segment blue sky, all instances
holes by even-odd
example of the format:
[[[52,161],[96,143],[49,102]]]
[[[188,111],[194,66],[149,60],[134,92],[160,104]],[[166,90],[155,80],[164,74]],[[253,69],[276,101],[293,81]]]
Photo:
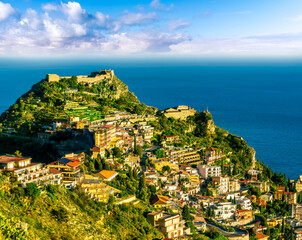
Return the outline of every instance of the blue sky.
[[[56,56],[60,55],[103,56],[156,56],[199,57],[236,56],[273,57],[277,56],[298,57],[302,55],[302,0],[254,0],[250,1],[240,0],[148,0],[135,0],[127,1],[123,0],[97,1],[49,1],[27,0],[12,0],[10,1],[0,1],[0,56]]]

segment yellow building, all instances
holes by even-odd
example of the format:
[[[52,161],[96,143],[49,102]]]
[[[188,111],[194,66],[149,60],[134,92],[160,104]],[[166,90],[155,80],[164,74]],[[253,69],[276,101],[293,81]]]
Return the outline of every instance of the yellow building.
[[[109,196],[111,194],[113,195],[117,193],[120,193],[121,191],[110,186],[103,182],[97,177],[89,175],[85,175],[85,179],[80,183],[80,190],[88,194],[94,199],[101,202],[108,202]]]
[[[169,166],[171,170],[172,169],[176,171],[180,170],[179,169],[179,166],[176,164],[171,163],[167,158],[163,158],[159,159],[153,159],[153,161],[152,161],[154,164],[157,171],[162,171],[162,168],[165,166]]]
[[[94,134],[95,140],[95,146],[102,147],[108,147],[111,141],[113,141],[116,137],[116,127],[113,125],[104,125],[106,126],[102,126],[97,130],[95,132],[95,136]]]
[[[160,112],[168,118],[172,118],[184,120],[189,116],[194,116],[196,112],[194,109],[188,106],[181,105],[176,107],[164,109],[164,110]]]

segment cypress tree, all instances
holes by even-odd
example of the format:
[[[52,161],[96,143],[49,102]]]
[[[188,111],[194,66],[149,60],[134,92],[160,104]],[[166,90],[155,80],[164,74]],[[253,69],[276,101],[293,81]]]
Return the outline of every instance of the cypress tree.
[[[283,217],[282,221],[282,225],[281,232],[284,233],[285,231],[285,221]]]

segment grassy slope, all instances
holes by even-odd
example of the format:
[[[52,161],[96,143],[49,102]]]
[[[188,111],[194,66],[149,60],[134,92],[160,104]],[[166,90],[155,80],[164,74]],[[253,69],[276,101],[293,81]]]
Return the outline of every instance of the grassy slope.
[[[143,215],[144,207],[122,206],[114,206],[111,211],[107,210],[107,206],[93,201],[88,197],[80,193],[76,190],[71,191],[61,187],[43,188],[36,198],[31,195],[15,184],[11,184],[6,176],[0,176],[1,181],[0,194],[0,231],[2,239],[69,239],[107,239],[154,239],[162,235],[155,231],[147,222]],[[23,230],[17,227],[22,223]],[[17,237],[23,236],[22,238]]]

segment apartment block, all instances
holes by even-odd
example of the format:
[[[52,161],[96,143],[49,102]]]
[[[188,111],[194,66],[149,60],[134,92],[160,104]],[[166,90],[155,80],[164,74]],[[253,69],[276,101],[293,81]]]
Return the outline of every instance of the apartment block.
[[[214,166],[202,165],[198,165],[197,167],[200,174],[203,178],[215,177],[216,176],[221,176],[221,167],[219,166]]]
[[[32,163],[30,158],[21,157],[5,156],[0,156],[0,168],[2,172],[10,172],[12,178],[21,183],[22,187],[25,187],[29,183],[36,183],[37,185],[50,184],[50,183],[55,184],[60,184],[61,180],[61,172],[51,171],[47,168],[46,169],[42,163]]]

